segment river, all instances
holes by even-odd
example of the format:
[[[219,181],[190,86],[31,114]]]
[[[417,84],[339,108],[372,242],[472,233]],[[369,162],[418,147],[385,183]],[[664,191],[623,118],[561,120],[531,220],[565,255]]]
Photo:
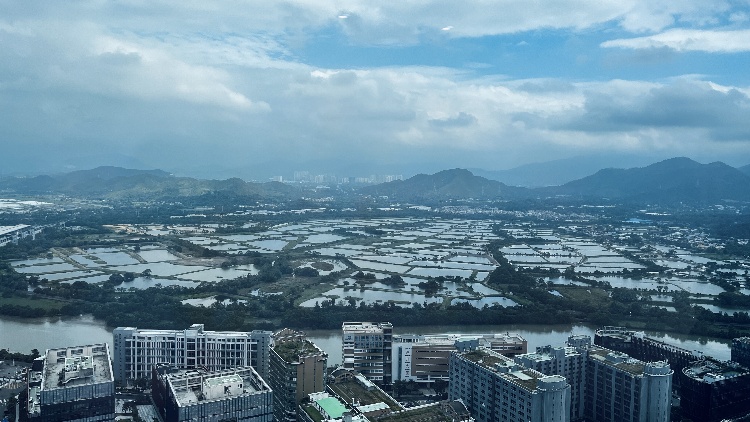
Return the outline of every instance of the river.
[[[112,328],[88,315],[70,318],[53,318],[23,319],[7,317],[0,317],[0,349],[9,349],[10,351],[28,353],[35,348],[41,352],[49,348],[63,347],[106,342],[112,347]],[[547,345],[558,346],[563,344],[569,335],[574,334],[594,335],[594,328],[582,325],[478,325],[474,326],[448,327],[432,326],[404,327],[394,326],[394,334],[431,334],[452,333],[467,334],[490,333],[518,333],[528,341],[528,351],[534,351],[536,347]],[[698,350],[709,356],[722,360],[730,360],[729,341],[703,338],[678,334],[667,334],[646,331],[648,336],[688,350]],[[329,354],[329,365],[341,364],[341,330],[311,330],[307,332],[309,339]]]

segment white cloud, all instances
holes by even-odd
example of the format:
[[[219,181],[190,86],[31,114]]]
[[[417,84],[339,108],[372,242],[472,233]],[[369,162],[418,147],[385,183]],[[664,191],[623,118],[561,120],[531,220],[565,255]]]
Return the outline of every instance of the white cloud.
[[[609,48],[643,49],[662,48],[667,48],[679,51],[700,51],[714,53],[733,53],[750,51],[750,30],[705,30],[673,29],[661,33],[648,36],[634,38],[610,40],[601,44],[602,47]]]

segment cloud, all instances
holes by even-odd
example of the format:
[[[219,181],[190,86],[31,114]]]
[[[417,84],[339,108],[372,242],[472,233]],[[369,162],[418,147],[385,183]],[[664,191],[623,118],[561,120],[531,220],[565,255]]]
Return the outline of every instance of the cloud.
[[[449,117],[437,119],[428,119],[429,124],[435,127],[442,128],[460,127],[464,127],[472,125],[477,122],[477,118],[470,114],[464,112],[460,112],[453,117]]]
[[[713,53],[734,53],[750,51],[750,30],[702,30],[680,29],[672,29],[661,33],[642,37],[612,40],[604,42],[600,45],[605,48],[652,49],[667,48],[678,51],[699,51]]]

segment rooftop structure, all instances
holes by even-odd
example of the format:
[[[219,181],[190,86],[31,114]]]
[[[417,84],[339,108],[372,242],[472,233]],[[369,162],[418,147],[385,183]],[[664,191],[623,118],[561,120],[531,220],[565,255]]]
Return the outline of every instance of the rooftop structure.
[[[296,421],[298,405],[312,393],[325,391],[326,386],[325,379],[327,363],[327,354],[311,342],[306,339],[303,333],[287,329],[284,329],[274,334],[274,345],[271,350],[270,357],[270,371],[268,383],[274,391],[274,416],[276,421]]]
[[[750,370],[734,362],[722,362],[711,359],[704,359],[692,363],[682,370],[683,386],[681,393],[681,406],[683,415],[693,420],[698,420],[710,422],[740,417],[750,413]]]
[[[177,370],[160,367],[154,369],[152,392],[156,404],[165,422],[173,422],[193,420],[219,420],[230,419],[240,421],[270,421],[273,413],[272,391],[252,367],[242,367],[210,372],[202,370]]]
[[[91,421],[110,420],[114,419],[114,382],[109,353],[109,348],[107,344],[88,345],[48,350],[35,364],[37,371],[31,370],[28,377],[28,414],[30,420],[49,422],[72,420],[84,417]]]
[[[40,229],[36,229],[32,226],[26,225],[20,224],[22,225],[6,226],[0,226],[0,247],[10,243],[17,243],[21,239],[31,236],[32,238],[38,233]]]

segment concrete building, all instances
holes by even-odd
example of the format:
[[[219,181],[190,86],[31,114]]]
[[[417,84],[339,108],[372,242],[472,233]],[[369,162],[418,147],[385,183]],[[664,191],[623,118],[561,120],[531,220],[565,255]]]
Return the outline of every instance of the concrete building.
[[[731,361],[736,362],[746,367],[750,367],[750,337],[742,337],[738,338],[733,338],[731,346]]]
[[[694,421],[717,422],[722,420],[736,418],[750,414],[750,370],[734,362],[722,362],[712,359],[704,359],[690,364],[682,370],[681,408],[683,416]]]
[[[632,421],[647,422],[669,422],[671,413],[672,371],[668,363],[664,362],[644,363],[625,354],[598,347],[593,347],[588,350],[588,357],[586,363],[586,378],[584,400],[584,414],[587,420],[622,422]]]
[[[164,422],[181,422],[185,421],[210,422],[226,421],[247,422],[273,422],[273,394],[271,389],[252,367],[243,367],[213,371],[206,371],[201,369],[177,370],[166,365],[157,367],[152,370],[152,396]]]
[[[391,384],[392,362],[392,344],[393,328],[391,323],[387,322],[376,323],[372,322],[343,322],[342,327],[342,355],[344,368],[358,372],[374,382],[385,384]]]
[[[274,411],[275,421],[296,421],[298,405],[312,393],[324,392],[326,387],[327,354],[311,342],[306,339],[303,333],[287,329],[284,329],[274,334],[273,339],[274,344],[270,352],[270,371],[268,382],[274,392]]]
[[[10,243],[16,243],[23,238],[30,237],[34,238],[36,234],[40,232],[40,230],[28,225],[15,225],[13,226],[0,226],[0,247],[4,246]]]
[[[481,348],[472,351],[464,352],[455,352],[451,355],[450,368],[449,400],[461,400],[466,406],[475,420],[479,422],[499,421],[518,422],[546,422],[550,421],[561,422],[570,421],[571,388],[563,376],[555,375],[548,376],[532,369],[525,368],[496,352]]]
[[[466,335],[449,334],[435,335],[394,335],[392,346],[392,381],[412,381],[424,384],[430,384],[438,380],[448,381],[449,377],[448,367],[450,356],[453,351],[461,351],[475,349],[481,347],[487,348],[507,356],[513,356],[527,352],[527,342],[520,335],[504,333],[506,334],[488,334]]]
[[[175,367],[184,369],[199,368],[214,370],[238,367],[251,366],[266,380],[269,373],[269,358],[271,339],[271,331],[234,332],[214,331],[206,331],[203,324],[195,324],[184,330],[158,330],[140,329],[133,327],[119,327],[113,330],[114,355],[113,364],[115,381],[122,382],[151,377],[151,370],[159,364],[165,363]]]
[[[584,417],[584,395],[586,379],[586,362],[588,355],[588,349],[591,344],[591,338],[587,336],[581,337],[569,337],[568,345],[563,347],[555,347],[549,346],[537,347],[536,352],[515,356],[514,361],[523,366],[540,372],[546,375],[560,375],[566,378],[571,387],[571,420],[578,420]]]
[[[47,350],[45,354],[38,358],[28,376],[28,420],[34,422],[59,422],[68,421],[85,422],[112,421],[115,417],[115,399],[114,382],[108,345],[106,343]]]

